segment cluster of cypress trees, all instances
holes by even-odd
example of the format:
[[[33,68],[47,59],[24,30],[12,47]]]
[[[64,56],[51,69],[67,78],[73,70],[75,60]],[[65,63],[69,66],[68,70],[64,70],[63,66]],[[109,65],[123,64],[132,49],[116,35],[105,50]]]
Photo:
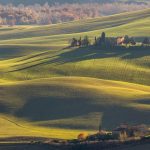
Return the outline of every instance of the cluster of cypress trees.
[[[72,38],[71,42],[70,40],[70,46],[73,47],[79,46],[80,47],[85,47],[91,45],[93,45],[103,47],[112,47],[119,46],[123,44],[127,46],[128,44],[129,46],[129,44],[134,46],[135,44],[136,46],[136,42],[134,38],[132,37],[130,37],[127,35],[123,37],[117,37],[119,38],[113,37],[106,37],[106,36],[105,32],[102,32],[101,36],[97,38],[97,37],[94,38],[94,42],[95,43],[91,44],[91,41],[90,41],[88,36],[85,36],[82,40],[81,36],[79,39],[75,38]],[[142,44],[142,46],[148,46],[150,45],[150,41],[148,37],[145,37],[143,41],[141,42]],[[118,42],[118,39],[121,38],[123,39],[122,42]]]

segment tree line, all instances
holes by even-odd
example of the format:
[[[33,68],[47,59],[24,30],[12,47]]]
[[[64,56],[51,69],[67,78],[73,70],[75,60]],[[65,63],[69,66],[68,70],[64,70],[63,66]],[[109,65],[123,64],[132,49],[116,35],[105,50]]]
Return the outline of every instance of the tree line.
[[[142,5],[135,4],[115,3],[107,3],[103,4],[97,3],[89,3],[77,4],[79,3],[71,4],[64,3],[60,4],[50,5],[46,3],[43,5],[37,4],[26,6],[22,4],[21,4],[17,6],[11,4],[5,5],[0,4],[0,25],[20,25],[39,24],[39,25],[46,24],[52,24],[70,21],[76,20],[80,20],[90,18],[95,18],[97,17],[110,15],[119,13],[124,12],[143,9],[148,8],[150,7],[150,3],[146,4],[140,4]]]
[[[70,47],[86,47],[90,45],[93,45],[103,47],[103,48],[112,47],[125,45],[127,47],[129,45],[133,46],[137,45],[137,43],[133,37],[128,37],[130,36],[126,35],[122,37],[106,37],[106,33],[104,32],[103,31],[100,37],[96,37],[94,38],[94,42],[92,43],[88,36],[83,37],[85,38],[80,37],[79,39],[75,38],[73,38],[69,41],[70,45]],[[147,37],[146,36],[143,40],[143,41],[140,42],[142,46],[150,46],[150,39]]]

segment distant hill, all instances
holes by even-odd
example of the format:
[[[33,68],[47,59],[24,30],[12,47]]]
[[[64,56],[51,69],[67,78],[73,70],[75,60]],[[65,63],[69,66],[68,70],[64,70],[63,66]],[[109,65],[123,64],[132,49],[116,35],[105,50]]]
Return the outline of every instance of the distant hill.
[[[29,0],[0,0],[0,3],[5,4],[12,3],[16,5],[20,4],[21,3],[27,5],[34,4],[36,3],[43,4],[47,2],[51,4],[58,3],[62,4],[63,3],[81,3],[96,2],[102,3],[115,2],[119,2],[134,3],[140,3],[138,4],[142,3],[146,3],[144,4],[148,3],[149,0],[41,0],[43,1],[39,0],[31,0],[33,1]]]

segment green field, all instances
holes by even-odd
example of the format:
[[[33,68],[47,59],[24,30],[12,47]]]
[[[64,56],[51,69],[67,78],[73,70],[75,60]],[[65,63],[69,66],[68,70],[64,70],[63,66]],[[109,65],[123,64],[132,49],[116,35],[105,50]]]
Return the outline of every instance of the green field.
[[[125,122],[133,124],[140,123],[150,124],[149,116],[150,114],[150,86],[150,48],[145,48],[137,47],[125,49],[102,49],[93,46],[78,48],[67,48],[69,39],[81,36],[88,35],[93,43],[94,36],[100,36],[101,32],[105,31],[107,36],[118,36],[125,35],[134,36],[137,41],[141,40],[146,36],[150,36],[150,9],[140,11],[120,14],[112,16],[60,24],[45,26],[26,26],[0,27],[0,137],[21,136],[37,136],[69,139],[74,138],[81,132],[87,132],[89,133],[97,131],[100,122],[104,128],[111,129],[120,124]]]

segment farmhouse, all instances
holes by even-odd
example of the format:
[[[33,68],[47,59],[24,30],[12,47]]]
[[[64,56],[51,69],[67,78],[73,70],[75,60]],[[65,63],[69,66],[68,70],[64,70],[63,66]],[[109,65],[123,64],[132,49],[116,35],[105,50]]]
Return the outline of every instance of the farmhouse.
[[[124,42],[125,38],[123,37],[118,37],[117,40],[117,45],[122,45]]]
[[[95,141],[99,141],[116,140],[120,140],[120,141],[135,139],[135,138],[137,139],[141,139],[147,137],[149,137],[150,133],[150,128],[147,126],[143,124],[142,125],[138,125],[132,126],[125,124],[119,126],[118,127],[111,131],[102,130],[98,130],[100,131],[96,133],[91,135],[84,134],[82,133],[78,135],[78,140],[82,140]]]
[[[116,138],[122,140],[124,140],[128,138],[135,137],[143,137],[150,134],[150,129],[145,125],[130,126],[128,125],[121,125],[112,131],[112,135]]]

